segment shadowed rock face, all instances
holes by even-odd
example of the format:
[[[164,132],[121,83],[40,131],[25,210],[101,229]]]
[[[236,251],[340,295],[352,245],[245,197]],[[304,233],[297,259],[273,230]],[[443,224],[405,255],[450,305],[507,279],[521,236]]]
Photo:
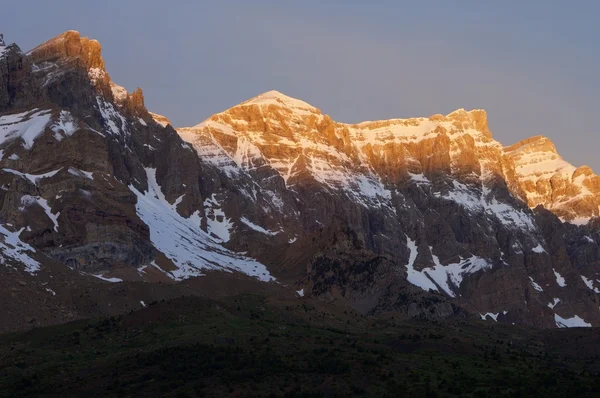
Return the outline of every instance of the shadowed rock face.
[[[437,319],[449,316],[492,314],[498,321],[554,328],[560,322],[600,324],[598,307],[600,235],[596,220],[579,227],[559,220],[590,220],[599,179],[588,168],[570,169],[568,163],[558,165],[571,174],[551,170],[560,159],[550,141],[536,138],[505,148],[491,137],[485,110],[457,111],[445,116],[347,124],[336,122],[311,105],[271,90],[215,116],[194,127],[174,130],[166,117],[147,112],[141,89],[130,93],[113,82],[105,69],[99,44],[70,30],[24,55],[16,45],[5,47],[0,56],[0,187],[0,236],[32,247],[16,254],[7,245],[3,256],[16,264],[24,254],[41,263],[54,262],[81,273],[135,280],[168,281],[202,275],[208,269],[242,272],[262,280],[275,276],[283,283],[323,300],[345,300],[364,313],[391,311]]]

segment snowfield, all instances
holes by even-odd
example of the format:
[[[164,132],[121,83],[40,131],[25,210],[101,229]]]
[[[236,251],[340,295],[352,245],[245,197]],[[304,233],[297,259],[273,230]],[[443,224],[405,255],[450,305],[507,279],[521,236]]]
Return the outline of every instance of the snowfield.
[[[166,200],[156,180],[156,169],[146,168],[149,190],[143,193],[130,185],[131,190],[138,198],[136,207],[138,216],[147,224],[150,230],[150,238],[154,246],[163,253],[179,268],[167,274],[175,280],[182,280],[190,277],[203,275],[203,271],[210,270],[238,271],[265,281],[274,280],[264,265],[255,260],[233,252],[219,245],[220,240],[216,240],[200,228],[199,217],[186,218],[178,214],[173,205]]]

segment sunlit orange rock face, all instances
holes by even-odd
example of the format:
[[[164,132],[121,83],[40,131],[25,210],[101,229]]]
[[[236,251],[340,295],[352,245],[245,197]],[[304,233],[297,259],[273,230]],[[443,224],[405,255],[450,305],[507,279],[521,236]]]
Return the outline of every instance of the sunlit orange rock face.
[[[83,37],[83,39],[77,31],[68,31],[37,47],[31,51],[29,55],[31,62],[38,64],[45,62],[53,62],[68,59],[76,59],[87,69],[96,68],[104,70],[104,62],[101,56],[101,46],[98,41]]]
[[[542,136],[537,136],[522,141],[504,149],[515,162],[519,184],[526,195],[527,204],[532,208],[541,205],[550,210],[566,221],[577,223],[585,222],[591,218],[599,215],[600,197],[600,177],[596,176],[588,166],[575,167],[562,159],[551,140]]]
[[[448,115],[433,115],[428,118],[396,119],[349,124],[336,122],[315,107],[272,90],[215,116],[185,132],[212,136],[228,154],[250,167],[271,166],[291,185],[297,175],[308,176],[329,184],[338,185],[355,174],[365,174],[386,184],[397,184],[411,179],[412,174],[423,175],[432,178],[437,175],[451,175],[464,182],[479,183],[494,179],[503,181],[515,197],[523,200],[532,208],[541,205],[554,212],[566,221],[580,222],[598,215],[600,178],[587,166],[576,168],[561,159],[551,141],[544,137],[532,137],[506,148],[494,140],[488,126],[487,115],[484,110],[458,110]]]

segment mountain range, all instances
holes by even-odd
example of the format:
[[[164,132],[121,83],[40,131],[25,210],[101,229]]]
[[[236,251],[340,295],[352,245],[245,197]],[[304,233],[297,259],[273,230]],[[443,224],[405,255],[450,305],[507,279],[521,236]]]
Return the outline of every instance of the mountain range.
[[[314,106],[271,90],[188,128],[173,128],[168,118],[146,110],[142,89],[130,93],[111,79],[105,67],[99,43],[70,30],[24,54],[17,45],[0,43],[0,304],[2,330],[17,330],[92,316],[117,314],[146,306],[146,302],[188,294],[219,295],[243,285],[282,296],[336,303],[364,314],[392,313],[411,318],[441,319],[463,317],[546,328],[600,326],[600,179],[588,166],[576,167],[564,160],[548,137],[536,136],[506,147],[492,137],[484,110],[458,110],[447,115],[346,124],[335,121]]]

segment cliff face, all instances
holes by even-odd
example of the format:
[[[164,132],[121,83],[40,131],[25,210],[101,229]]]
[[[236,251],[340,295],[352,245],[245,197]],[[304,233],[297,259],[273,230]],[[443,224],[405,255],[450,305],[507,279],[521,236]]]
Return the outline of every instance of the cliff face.
[[[263,281],[275,279],[292,289],[323,300],[344,300],[365,313],[395,311],[411,316],[442,317],[488,314],[497,321],[549,327],[582,324],[600,325],[599,290],[600,230],[595,219],[579,227],[560,220],[586,220],[597,214],[597,178],[588,168],[571,169],[542,138],[505,148],[491,137],[485,112],[460,110],[444,116],[347,124],[336,122],[313,106],[272,90],[212,117],[195,127],[174,130],[166,117],[147,112],[141,90],[130,93],[112,81],[104,66],[99,43],[69,31],[24,55],[16,45],[0,48],[0,247],[5,265],[0,271],[15,270],[34,279],[53,267],[74,272],[79,277],[170,283],[205,274],[209,270],[242,273]]]
[[[275,192],[282,198],[295,197],[291,203],[298,213],[282,211],[295,221],[274,225],[256,215],[259,223],[288,236],[294,243],[277,260],[287,263],[309,264],[304,291],[325,297],[349,299],[365,310],[393,309],[399,296],[398,272],[412,284],[451,298],[465,308],[484,314],[490,313],[507,322],[522,322],[545,326],[556,325],[556,319],[573,319],[576,311],[585,311],[584,319],[597,319],[596,296],[584,282],[594,280],[595,270],[582,275],[569,256],[581,242],[564,239],[573,229],[563,225],[553,212],[529,210],[541,204],[555,211],[547,199],[533,201],[517,145],[506,149],[492,138],[484,110],[465,111],[461,109],[445,116],[368,122],[352,125],[336,122],[311,105],[272,90],[215,116],[196,126],[177,130],[183,138],[194,145],[202,158],[228,170],[249,173],[259,185]],[[566,289],[557,282],[565,274],[570,274],[574,289]],[[325,243],[321,246],[301,242],[306,235]],[[295,250],[312,252],[310,259],[293,254]],[[566,208],[584,218],[587,214],[568,204]],[[371,264],[366,272],[356,261]],[[345,256],[350,252],[355,253],[351,260]],[[586,242],[597,248],[596,240]],[[571,189],[565,195],[578,193]]]

